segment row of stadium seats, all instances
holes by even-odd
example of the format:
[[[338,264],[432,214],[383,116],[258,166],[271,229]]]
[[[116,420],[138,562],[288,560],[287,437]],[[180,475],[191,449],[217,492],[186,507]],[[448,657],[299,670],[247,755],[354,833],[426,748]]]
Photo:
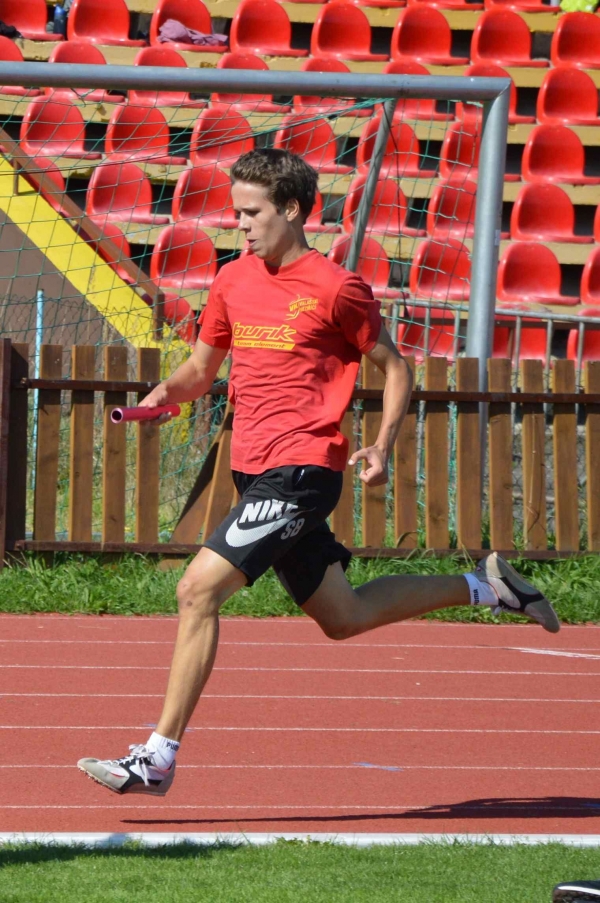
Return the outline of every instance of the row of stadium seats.
[[[512,82],[509,120],[512,124],[537,122],[544,124],[600,125],[598,114],[598,91],[592,78],[584,71],[572,65],[561,65],[548,71],[538,91],[536,117],[519,115],[516,108],[516,88]],[[123,103],[126,97],[98,89],[71,88],[38,90],[15,86],[0,87],[0,94],[26,97],[53,94],[53,98],[98,103]],[[192,99],[188,92],[131,90],[128,101],[143,106],[168,106],[201,109],[207,105],[203,99]],[[212,95],[212,103],[226,103],[235,110],[260,112],[287,113],[291,106],[274,103],[272,95],[237,95],[218,93]],[[104,65],[106,61],[101,51],[92,45],[74,41],[56,45],[48,62]],[[292,110],[297,113],[312,113],[335,114],[353,106],[351,100],[296,95],[293,99]],[[134,61],[134,65],[187,68],[186,63],[177,51],[167,47],[141,48]],[[400,102],[397,117],[434,121],[452,119],[452,113],[438,113],[432,100]],[[268,70],[267,64],[255,54],[228,53],[219,59],[218,68]],[[348,67],[342,61],[312,58],[302,65],[303,71],[348,72]],[[428,70],[422,64],[401,61],[387,63],[384,74],[426,75]],[[0,36],[0,61],[24,62],[21,51],[11,40]],[[467,68],[465,76],[511,77],[502,67],[491,65],[475,65]],[[457,117],[464,120],[481,114],[478,105],[458,104]],[[354,115],[370,116],[370,109],[359,109]]]
[[[459,178],[441,182],[435,186],[427,207],[426,230],[414,230],[407,226],[408,201],[399,185],[390,179],[382,178],[378,182],[368,225],[369,230],[381,234],[428,235],[432,237],[472,238],[474,233],[476,181]],[[521,188],[512,209],[509,237],[515,240],[578,243],[600,243],[600,205],[596,207],[592,234],[575,234],[575,205],[559,185],[530,183]],[[86,213],[97,220],[152,225],[168,224],[171,217],[152,213],[152,188],[150,180],[135,163],[104,163],[94,169],[87,191]],[[188,168],[180,174],[174,192],[172,207],[172,221],[195,219],[202,228],[237,229],[237,219],[232,206],[229,176],[216,167],[202,165]],[[365,175],[359,173],[352,181],[344,202],[340,225],[323,221],[323,199],[320,193],[306,227],[309,232],[350,232],[364,187]],[[60,171],[54,167],[63,183]]]
[[[45,156],[100,160],[101,152],[87,150],[85,144],[85,122],[79,109],[64,98],[57,100],[54,93],[32,99],[21,122],[20,139],[24,151],[31,156]],[[169,165],[188,165],[187,157],[170,154],[170,131],[165,116],[158,108],[129,103],[115,106],[107,126],[104,153],[113,161],[139,161]],[[600,184],[600,176],[586,172],[586,152],[579,135],[565,125],[539,125],[532,128],[524,146],[520,176],[527,182],[560,182],[570,184]],[[200,111],[193,125],[190,147],[191,162],[195,165],[216,165],[228,169],[239,156],[254,147],[254,135],[247,119],[224,104],[217,103]],[[353,167],[339,161],[337,140],[331,125],[325,118],[306,119],[302,114],[287,114],[274,134],[274,146],[300,154],[320,173],[339,175],[351,173]],[[477,177],[480,138],[478,126],[468,119],[449,124],[440,152],[439,173],[442,178]],[[412,127],[398,118],[392,123],[380,174],[397,178],[430,179],[437,175],[437,170],[423,168],[419,141]],[[365,122],[357,147],[357,167],[367,167],[372,156],[380,113]],[[519,181],[518,173],[506,173],[505,181]]]
[[[349,0],[332,0],[323,4],[312,27],[310,49],[311,55],[358,61],[407,59],[439,65],[460,65],[470,62],[467,58],[452,55],[450,25],[438,7],[453,9],[481,9],[483,5],[454,0],[441,0],[429,3],[422,0],[409,0],[408,6],[400,11],[392,33],[389,54],[372,53],[371,24],[360,6]],[[486,0],[486,9],[478,19],[472,37],[470,56],[472,62],[517,66],[548,66],[548,60],[531,58],[531,35],[527,24],[515,9],[546,12],[550,7],[536,0],[524,0],[520,7],[517,0]],[[291,23],[285,9],[275,0],[242,0],[232,20],[229,41],[231,50],[277,56],[308,56],[308,49],[293,48]],[[125,0],[73,0],[68,17],[68,39],[110,46],[144,46],[147,41],[129,38],[130,20]],[[552,40],[551,59],[554,66],[564,62],[591,68],[600,67],[600,22],[585,21],[585,14],[568,13],[560,18]],[[160,27],[169,19],[180,21],[188,28],[207,34],[212,32],[211,15],[202,0],[159,0],[152,17],[149,38],[151,46],[159,46]],[[62,36],[45,32],[48,13],[45,0],[0,0],[0,20],[16,27],[26,38],[34,40],[62,40]],[[224,53],[227,44],[194,44],[170,42],[170,48],[189,51]],[[390,0],[381,5],[404,6],[404,0]]]

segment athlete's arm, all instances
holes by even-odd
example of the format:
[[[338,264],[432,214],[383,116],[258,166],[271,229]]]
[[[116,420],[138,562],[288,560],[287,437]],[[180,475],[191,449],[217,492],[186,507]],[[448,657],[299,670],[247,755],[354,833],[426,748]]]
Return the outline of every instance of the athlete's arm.
[[[400,355],[383,324],[376,346],[365,356],[385,374],[385,385],[383,399],[383,412],[381,425],[375,445],[356,451],[348,461],[352,466],[361,460],[365,461],[365,466],[359,477],[369,486],[383,485],[389,479],[388,464],[396,439],[409,404],[412,388],[412,373],[404,358]]]
[[[194,400],[204,394],[209,390],[226,355],[228,349],[209,345],[198,339],[189,358],[176,369],[172,375],[158,385],[140,402],[140,406],[149,407],[172,403],[179,403]],[[166,420],[170,419],[170,415],[164,415],[158,420]]]

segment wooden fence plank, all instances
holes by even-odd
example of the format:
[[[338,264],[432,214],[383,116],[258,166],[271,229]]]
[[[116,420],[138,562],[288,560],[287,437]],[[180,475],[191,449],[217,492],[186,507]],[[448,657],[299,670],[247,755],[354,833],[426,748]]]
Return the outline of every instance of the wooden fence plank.
[[[34,503],[33,540],[51,540],[55,538],[57,501],[61,415],[61,390],[40,389],[38,395],[37,440]],[[46,344],[40,347],[40,378],[54,378],[62,377],[63,357],[63,346]]]
[[[136,492],[135,497],[135,534],[136,542],[152,543],[158,541],[159,496],[160,446],[160,425],[151,421],[137,422]],[[157,381],[160,377],[160,348],[138,348],[138,380],[143,381]],[[138,403],[142,400],[147,393],[138,393]]]
[[[338,541],[347,547],[354,546],[354,480],[356,467],[346,467],[343,476],[342,492],[338,503],[331,516],[331,527]],[[348,459],[355,449],[354,428],[354,410],[352,409],[346,412],[342,420],[341,431],[348,441],[349,445]]]
[[[386,499],[387,485],[372,487],[362,484],[362,539],[364,547],[385,545],[386,523]],[[378,436],[382,419],[381,406],[372,404],[369,400],[365,400],[363,404],[362,431],[362,439],[363,447],[368,447],[374,445]],[[385,384],[384,374],[370,361],[364,356],[362,368],[362,377],[363,387],[369,389],[382,389]],[[358,466],[362,471],[362,462]]]
[[[397,439],[394,451],[394,538],[398,548],[409,549],[417,548],[418,542],[417,474],[417,425],[418,403],[411,401]],[[415,370],[415,356],[406,356],[406,360],[414,376]]]
[[[510,549],[514,546],[513,527],[513,433],[511,403],[491,403],[489,407],[488,433],[489,443],[489,501],[490,543],[492,549]],[[512,362],[508,359],[489,359],[488,364],[488,380],[490,392],[509,392],[511,385]]]
[[[28,392],[14,388],[14,383],[28,377],[29,369],[29,345],[22,343],[13,343],[11,350],[11,385],[9,411],[9,440],[7,460],[8,475],[7,480],[6,519],[6,540],[15,540],[24,538],[26,529],[27,493],[28,434]]]
[[[113,408],[127,405],[127,392],[106,392],[104,396],[103,426],[104,432],[103,457],[102,542],[123,542],[125,537],[126,460],[126,426],[112,423],[110,416]],[[123,380],[127,379],[128,359],[128,347],[120,346],[106,346],[104,350],[104,375],[106,380]]]
[[[0,340],[0,571],[3,567],[5,562],[6,540],[6,514],[8,467],[9,425],[11,366],[11,339],[5,338]]]
[[[222,435],[222,424],[207,453],[204,461],[169,542],[186,543],[195,543],[202,531],[206,516],[209,495],[213,478],[219,445]]]
[[[587,548],[592,551],[600,551],[600,468],[597,463],[600,459],[600,405],[587,405],[585,422],[586,436],[586,491],[587,513]],[[587,362],[584,367],[584,387],[586,393],[600,391],[600,361]]]
[[[458,402],[457,407],[457,494],[456,498],[457,540],[459,548],[480,548],[482,543],[481,530],[481,452],[479,404],[475,402]],[[477,391],[479,380],[479,361],[475,358],[458,358],[457,363],[457,387],[459,391]]]
[[[426,544],[427,548],[447,548],[449,544],[448,509],[448,404],[443,402],[427,402],[425,414],[425,446]],[[428,357],[425,360],[425,389],[430,390],[447,388],[447,359]]]
[[[216,458],[213,477],[211,482],[203,533],[203,538],[205,541],[231,510],[234,486],[231,476],[230,459],[230,453],[233,419],[233,406],[228,402],[225,411],[222,430]]]
[[[522,442],[523,494],[523,512],[525,549],[539,550],[547,548],[546,503],[545,432],[545,417],[542,404],[523,404]],[[521,365],[523,392],[543,392],[543,363],[537,360],[524,360]]]
[[[554,480],[556,547],[559,551],[579,550],[578,480],[577,469],[577,437],[575,405],[554,404],[553,421]],[[576,387],[575,370],[575,362],[571,360],[556,360],[553,372],[553,389],[557,392],[574,392]]]
[[[77,390],[72,393],[70,436],[70,481],[69,504],[69,541],[92,541],[93,478],[94,430],[94,391]],[[72,376],[77,379],[93,379],[95,374],[95,346],[72,346]]]

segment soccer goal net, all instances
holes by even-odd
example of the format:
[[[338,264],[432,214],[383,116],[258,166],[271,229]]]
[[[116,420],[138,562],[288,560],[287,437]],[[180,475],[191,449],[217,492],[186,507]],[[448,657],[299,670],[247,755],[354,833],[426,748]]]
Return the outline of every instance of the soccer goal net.
[[[398,348],[419,366],[428,354],[455,360],[463,352],[480,359],[481,388],[491,347],[508,104],[508,81],[501,79],[243,70],[1,63],[0,68],[0,201],[3,223],[0,251],[0,334],[29,346],[32,375],[39,375],[42,345],[93,345],[97,350],[96,374],[101,378],[105,345],[126,345],[133,379],[137,348],[159,347],[163,376],[186,356],[197,335],[196,321],[219,268],[247,251],[231,202],[229,169],[240,155],[256,147],[284,148],[301,155],[318,171],[318,196],[304,227],[309,245],[336,262],[358,272],[372,287]],[[184,416],[161,431],[161,538],[169,539],[224,411],[223,398],[187,405]],[[60,469],[58,535],[64,534],[69,474]],[[133,499],[134,455],[126,490]],[[64,454],[68,449],[68,418],[64,418]],[[100,455],[94,477],[100,494]]]

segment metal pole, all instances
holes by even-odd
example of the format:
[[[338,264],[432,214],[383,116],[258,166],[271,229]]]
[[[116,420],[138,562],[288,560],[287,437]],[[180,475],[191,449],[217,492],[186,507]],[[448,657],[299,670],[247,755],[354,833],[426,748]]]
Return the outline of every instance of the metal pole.
[[[369,216],[384,155],[397,102],[396,97],[386,101],[383,105],[382,114],[376,137],[374,149],[366,181],[357,212],[352,233],[350,247],[345,265],[348,270],[356,272],[359,260]]]
[[[42,289],[38,289],[36,293],[36,322],[34,352],[34,370],[35,378],[38,379],[40,375],[40,367],[41,347],[43,340],[44,293]],[[37,455],[37,427],[39,403],[39,390],[34,390],[33,407],[32,447],[34,455]],[[32,489],[35,489],[35,481],[36,467],[32,466]]]
[[[509,93],[508,87],[490,104],[485,103],[483,127],[480,151],[472,263],[472,272],[466,346],[466,355],[479,358],[479,391],[485,391],[487,387],[487,361],[492,352],[498,257],[499,248],[503,186],[503,177],[505,166],[508,120]]]

